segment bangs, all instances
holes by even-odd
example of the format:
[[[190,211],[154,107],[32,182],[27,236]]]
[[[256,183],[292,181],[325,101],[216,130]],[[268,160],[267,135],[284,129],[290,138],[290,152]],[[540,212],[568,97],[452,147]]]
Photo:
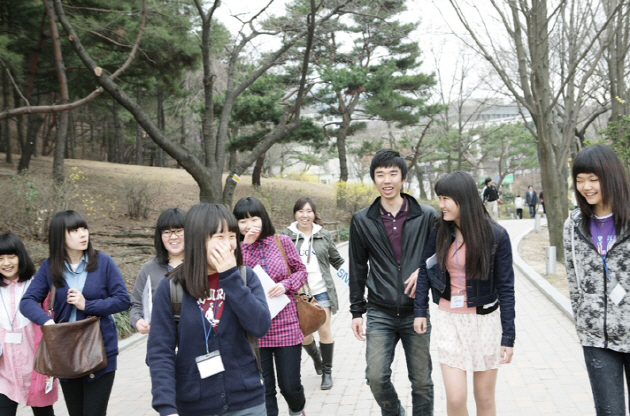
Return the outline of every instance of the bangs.
[[[160,233],[165,230],[174,229],[180,229],[184,228],[185,220],[185,212],[178,208],[165,210],[158,219],[156,226],[156,231]]]
[[[572,174],[574,182],[578,174],[587,173],[591,173],[595,175],[599,178],[602,178],[604,170],[604,158],[601,157],[595,149],[579,154],[577,158],[575,158],[572,169]]]
[[[11,238],[10,234],[0,235],[0,255],[17,255],[19,254],[17,245],[15,241]]]
[[[65,226],[66,230],[71,231],[77,230],[78,228],[82,228],[89,229],[86,221],[78,212],[74,211],[66,211],[67,215],[65,219]]]
[[[236,234],[237,235],[239,234],[239,230],[238,223],[236,219],[232,214],[227,217],[219,220],[218,229],[214,233],[208,234],[208,238],[209,237],[216,233],[223,233],[226,225],[227,225],[227,230]]]
[[[233,213],[237,220],[252,217],[258,217],[262,218],[265,217],[266,210],[262,204],[259,200],[251,197],[246,197],[238,201],[234,208]]]

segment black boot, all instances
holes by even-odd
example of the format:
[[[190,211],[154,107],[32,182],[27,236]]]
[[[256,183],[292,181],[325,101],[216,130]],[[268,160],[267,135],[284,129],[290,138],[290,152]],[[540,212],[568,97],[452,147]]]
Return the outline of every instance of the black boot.
[[[321,386],[321,390],[328,390],[332,388],[333,384],[331,373],[333,360],[333,355],[334,343],[326,344],[320,342],[320,348],[322,360],[322,366],[323,372]]]
[[[313,342],[307,345],[302,345],[303,349],[309,354],[313,361],[315,370],[318,375],[322,375],[322,361],[321,357],[320,352],[314,339]]]

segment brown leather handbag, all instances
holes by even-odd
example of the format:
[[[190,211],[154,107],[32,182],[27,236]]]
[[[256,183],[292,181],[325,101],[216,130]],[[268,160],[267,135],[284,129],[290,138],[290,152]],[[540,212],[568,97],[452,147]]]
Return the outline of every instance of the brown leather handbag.
[[[34,370],[42,374],[59,378],[79,378],[103,369],[107,366],[107,358],[100,328],[100,318],[93,316],[75,322],[57,323],[53,325],[41,325],[43,335],[36,353],[34,365]],[[52,316],[56,287],[51,287],[50,307],[48,314]]]
[[[326,321],[326,312],[319,304],[311,294],[308,283],[306,283],[295,296],[296,305],[300,328],[304,336],[307,336],[317,331]],[[278,235],[275,235],[275,241],[289,269],[289,273],[291,271],[285,251]]]

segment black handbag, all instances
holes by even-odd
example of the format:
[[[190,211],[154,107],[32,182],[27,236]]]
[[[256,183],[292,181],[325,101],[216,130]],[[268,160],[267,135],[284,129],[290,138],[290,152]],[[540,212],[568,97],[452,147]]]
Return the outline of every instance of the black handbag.
[[[107,357],[100,327],[100,317],[92,316],[79,321],[59,323],[41,326],[43,335],[37,350],[34,363],[34,370],[42,374],[59,378],[79,378],[103,369],[107,366]],[[51,290],[49,316],[53,317],[53,312],[56,289],[53,284]]]

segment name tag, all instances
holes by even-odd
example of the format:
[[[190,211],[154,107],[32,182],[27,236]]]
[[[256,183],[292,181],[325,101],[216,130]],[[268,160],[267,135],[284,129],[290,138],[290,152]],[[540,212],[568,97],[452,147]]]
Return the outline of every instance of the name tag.
[[[50,376],[46,376],[45,394],[47,394],[51,392],[53,387],[54,379],[54,377]]]
[[[21,344],[22,338],[22,333],[8,332],[6,333],[5,334],[5,340],[4,342],[8,344]]]
[[[456,308],[463,308],[464,306],[464,296],[462,295],[458,296],[451,296],[451,308],[455,309]]]
[[[225,370],[218,349],[208,354],[196,357],[196,361],[201,378],[203,379],[222,372]]]

